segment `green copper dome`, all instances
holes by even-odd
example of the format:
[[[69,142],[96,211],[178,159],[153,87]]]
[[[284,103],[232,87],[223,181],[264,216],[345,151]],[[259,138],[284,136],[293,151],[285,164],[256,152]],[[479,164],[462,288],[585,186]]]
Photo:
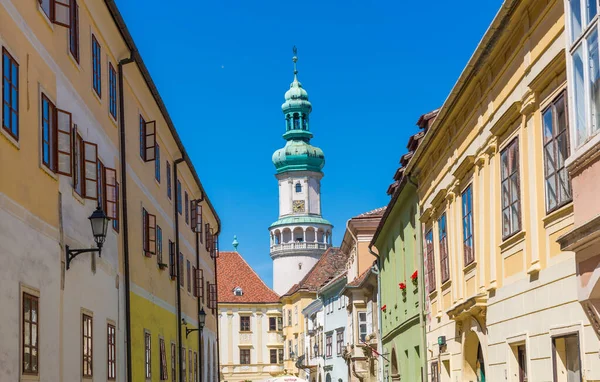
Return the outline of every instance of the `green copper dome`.
[[[320,172],[324,166],[325,162],[324,153],[320,148],[310,145],[310,140],[313,136],[309,128],[309,116],[312,110],[312,106],[309,101],[307,92],[298,80],[296,66],[297,58],[294,54],[293,60],[294,64],[294,78],[289,90],[285,94],[285,101],[281,107],[286,119],[286,132],[282,135],[287,142],[284,148],[277,150],[273,155],[272,160],[276,168],[278,173],[290,171],[309,171]]]

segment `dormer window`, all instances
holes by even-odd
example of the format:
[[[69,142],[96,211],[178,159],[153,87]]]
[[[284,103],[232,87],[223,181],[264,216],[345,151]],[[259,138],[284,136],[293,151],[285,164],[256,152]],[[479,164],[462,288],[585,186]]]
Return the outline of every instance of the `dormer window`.
[[[233,290],[234,295],[237,296],[243,296],[243,291],[241,287],[235,287]]]
[[[302,191],[302,186],[300,182],[297,182],[295,186],[295,192],[297,193],[301,193]]]

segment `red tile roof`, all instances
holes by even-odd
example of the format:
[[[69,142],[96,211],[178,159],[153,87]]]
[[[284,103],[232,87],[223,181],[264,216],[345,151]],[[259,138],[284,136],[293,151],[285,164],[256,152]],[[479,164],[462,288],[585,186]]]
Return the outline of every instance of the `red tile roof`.
[[[299,283],[293,285],[290,289],[284,296],[288,296],[300,291],[317,292],[320,287],[327,282],[341,273],[346,271],[348,255],[343,253],[339,248],[332,247],[325,252],[314,266]]]
[[[269,288],[249,265],[238,252],[230,252],[220,251],[217,260],[218,292],[218,301],[221,303],[270,303],[279,301],[279,297],[273,290]],[[237,287],[241,287],[243,292],[243,296],[236,296],[233,291]]]
[[[383,216],[384,213],[387,207],[388,206],[384,206],[358,215],[353,218],[368,218],[379,217]]]

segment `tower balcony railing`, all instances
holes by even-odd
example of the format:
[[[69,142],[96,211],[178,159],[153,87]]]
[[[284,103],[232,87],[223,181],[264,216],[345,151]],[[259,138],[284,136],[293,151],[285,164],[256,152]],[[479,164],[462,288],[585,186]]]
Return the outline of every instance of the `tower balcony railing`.
[[[330,247],[330,244],[325,243],[313,242],[289,242],[291,243],[275,244],[271,246],[271,252],[275,252],[289,250],[325,250]]]

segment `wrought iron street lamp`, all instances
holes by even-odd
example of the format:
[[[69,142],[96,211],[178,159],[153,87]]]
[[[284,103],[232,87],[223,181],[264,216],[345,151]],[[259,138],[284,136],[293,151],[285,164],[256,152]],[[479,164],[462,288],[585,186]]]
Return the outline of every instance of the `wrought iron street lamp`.
[[[195,329],[189,329],[187,328],[187,324],[185,320],[186,319],[182,320],[184,325],[186,326],[185,331],[186,329],[186,339],[188,338],[189,334],[196,331],[200,331],[202,333],[204,326],[205,326],[206,314],[203,308],[202,307],[198,315],[199,319],[199,327]]]
[[[106,238],[107,230],[110,219],[104,212],[99,204],[96,209],[88,219],[90,220],[92,231],[97,248],[79,249],[71,249],[66,245],[66,269],[70,269],[70,263],[74,258],[83,253],[99,252],[98,253],[101,257],[101,250]]]

